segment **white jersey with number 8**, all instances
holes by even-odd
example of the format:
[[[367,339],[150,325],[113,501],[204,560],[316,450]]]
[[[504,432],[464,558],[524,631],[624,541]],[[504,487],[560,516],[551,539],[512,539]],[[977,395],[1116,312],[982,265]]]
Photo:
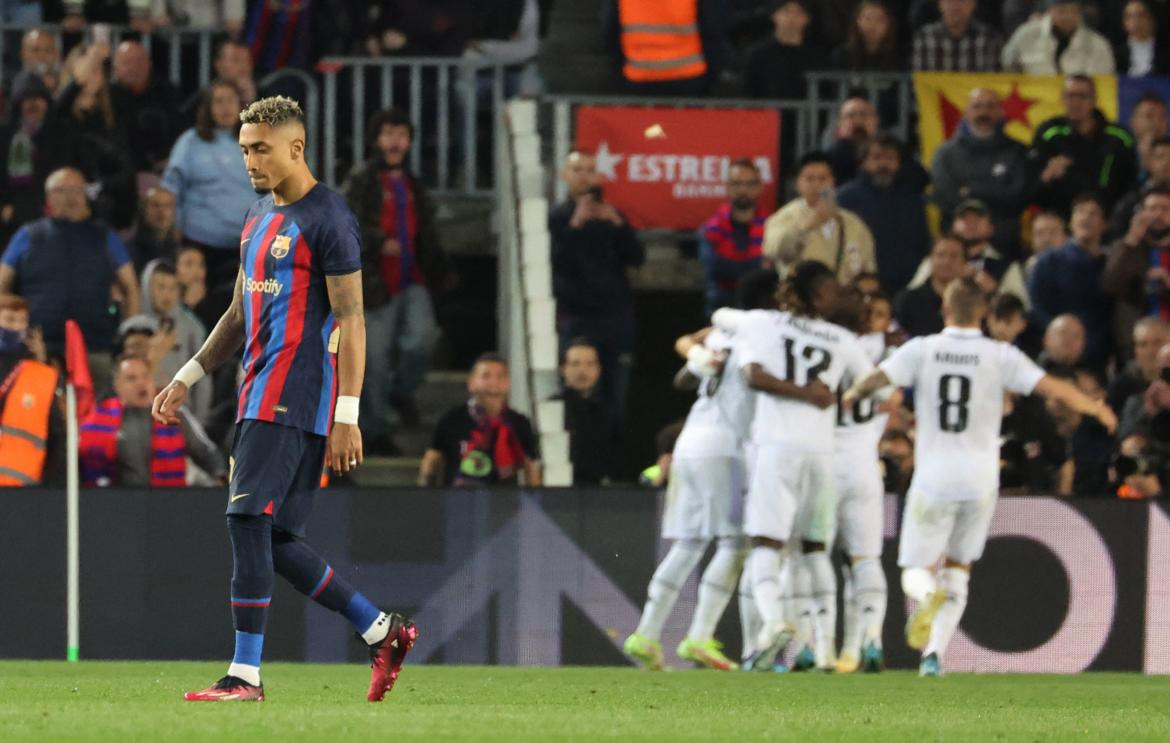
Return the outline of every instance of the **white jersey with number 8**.
[[[1017,348],[985,337],[978,329],[948,327],[940,334],[915,338],[904,344],[879,366],[894,385],[914,388],[916,420],[915,469],[910,489],[929,501],[963,501],[983,499],[998,489],[1000,432],[1005,391],[1029,395],[1046,373]]]

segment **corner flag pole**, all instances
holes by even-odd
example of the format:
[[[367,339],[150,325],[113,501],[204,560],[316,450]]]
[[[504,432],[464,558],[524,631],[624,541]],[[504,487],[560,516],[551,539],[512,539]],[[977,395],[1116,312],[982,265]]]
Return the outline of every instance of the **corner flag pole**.
[[[77,419],[77,402],[74,388],[70,383],[66,388],[67,466],[66,510],[67,537],[66,554],[67,588],[67,662],[77,662],[79,658],[79,478],[78,464],[79,460],[79,433]]]

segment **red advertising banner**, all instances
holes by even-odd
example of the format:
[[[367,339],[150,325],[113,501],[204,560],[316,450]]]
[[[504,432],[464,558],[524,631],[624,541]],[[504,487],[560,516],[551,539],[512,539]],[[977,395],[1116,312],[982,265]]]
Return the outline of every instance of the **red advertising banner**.
[[[582,106],[577,109],[577,146],[596,153],[598,172],[604,180],[604,199],[621,210],[635,228],[695,229],[708,219],[724,200],[727,164],[738,158],[750,158],[759,166],[764,184],[761,204],[775,206],[780,140],[780,117],[777,111]]]

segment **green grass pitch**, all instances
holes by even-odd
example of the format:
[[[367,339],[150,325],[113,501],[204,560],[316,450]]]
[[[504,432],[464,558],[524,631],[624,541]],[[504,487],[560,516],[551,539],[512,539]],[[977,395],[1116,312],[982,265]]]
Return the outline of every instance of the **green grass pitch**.
[[[437,740],[696,740],[935,741],[939,740],[1120,741],[1170,740],[1170,678],[1120,674],[1037,676],[950,675],[941,679],[920,679],[908,672],[843,676],[755,674],[694,671],[652,674],[631,669],[591,668],[533,669],[490,667],[407,666],[388,701],[374,705],[363,701],[368,669],[354,665],[266,664],[264,673],[269,700],[261,704],[193,704],[180,701],[182,691],[205,686],[223,673],[223,663],[76,663],[0,662],[0,738],[6,742],[30,740],[288,741]]]

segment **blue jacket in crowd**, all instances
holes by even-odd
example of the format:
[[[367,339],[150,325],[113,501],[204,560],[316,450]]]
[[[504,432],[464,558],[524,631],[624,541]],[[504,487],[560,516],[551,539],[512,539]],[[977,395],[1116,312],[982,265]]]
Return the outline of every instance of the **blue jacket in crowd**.
[[[1101,280],[1106,260],[1104,255],[1093,256],[1081,248],[1072,240],[1064,245],[1042,253],[1038,258],[1028,279],[1028,291],[1033,307],[1033,316],[1039,327],[1045,327],[1059,314],[1073,314],[1081,320],[1086,332],[1085,360],[1094,363],[1103,363],[1110,351],[1109,339],[1112,301],[1102,290]]]
[[[922,260],[930,252],[931,240],[927,224],[925,198],[917,184],[909,184],[899,177],[891,187],[877,187],[863,172],[839,189],[838,201],[841,206],[857,214],[869,228],[874,238],[876,261],[882,287],[892,295],[904,288],[912,279]]]

